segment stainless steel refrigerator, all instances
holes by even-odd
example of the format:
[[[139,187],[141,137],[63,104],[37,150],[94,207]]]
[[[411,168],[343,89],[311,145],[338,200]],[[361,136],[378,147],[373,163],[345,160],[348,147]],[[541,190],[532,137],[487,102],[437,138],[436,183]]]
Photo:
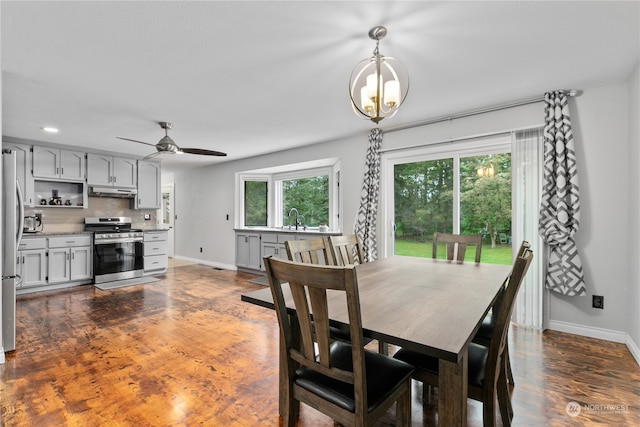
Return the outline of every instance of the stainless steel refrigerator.
[[[0,297],[0,308],[1,312],[0,320],[2,326],[0,332],[2,347],[0,354],[0,362],[4,361],[4,352],[15,350],[16,342],[15,326],[16,322],[16,286],[21,277],[17,274],[17,251],[22,237],[24,214],[24,208],[20,186],[17,180],[16,167],[16,153],[9,150],[2,149],[2,156],[1,172],[2,180],[2,201],[0,217],[2,224],[0,231],[1,249],[0,264],[2,275],[2,287]]]

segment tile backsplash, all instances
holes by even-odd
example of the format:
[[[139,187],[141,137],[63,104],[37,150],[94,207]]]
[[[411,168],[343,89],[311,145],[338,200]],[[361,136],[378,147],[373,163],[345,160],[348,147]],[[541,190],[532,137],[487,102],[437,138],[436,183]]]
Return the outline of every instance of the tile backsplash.
[[[33,208],[25,208],[25,215],[28,216],[37,213],[42,213],[43,232],[62,233],[72,233],[84,231],[84,221],[85,217],[112,217],[123,216],[132,218],[132,224],[133,228],[147,229],[154,229],[158,227],[157,218],[157,210],[153,209],[130,209],[131,200],[123,198],[95,197],[88,197],[88,208],[49,207],[45,206],[40,206]],[[149,220],[144,219],[145,214],[151,215]]]

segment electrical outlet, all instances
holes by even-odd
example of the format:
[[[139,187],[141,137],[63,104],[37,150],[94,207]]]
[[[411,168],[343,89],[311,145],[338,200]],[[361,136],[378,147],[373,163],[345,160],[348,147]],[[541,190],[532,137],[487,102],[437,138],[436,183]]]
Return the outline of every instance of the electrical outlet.
[[[201,246],[200,248],[200,252],[202,253],[203,252],[203,248]]]
[[[593,295],[592,300],[592,307],[594,308],[603,309],[604,307],[604,297],[599,295]]]

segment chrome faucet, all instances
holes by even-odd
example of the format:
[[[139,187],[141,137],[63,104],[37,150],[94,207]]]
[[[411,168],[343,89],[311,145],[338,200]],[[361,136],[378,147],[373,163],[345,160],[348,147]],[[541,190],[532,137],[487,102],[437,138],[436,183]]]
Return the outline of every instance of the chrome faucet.
[[[299,224],[300,226],[299,217],[299,213],[297,209],[295,208],[291,208],[288,214],[288,216],[290,219],[292,212],[295,212],[295,229],[298,230]]]

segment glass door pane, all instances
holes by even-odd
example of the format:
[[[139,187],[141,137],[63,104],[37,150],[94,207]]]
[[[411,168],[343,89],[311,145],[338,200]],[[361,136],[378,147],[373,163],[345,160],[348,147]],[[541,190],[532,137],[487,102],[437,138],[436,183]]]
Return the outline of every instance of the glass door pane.
[[[399,255],[431,257],[431,245],[433,232],[444,232],[449,233],[453,232],[454,182],[454,158],[440,159],[394,165],[394,217],[396,229],[395,233],[394,254]]]
[[[483,234],[482,262],[504,264],[511,264],[511,157],[510,153],[502,153],[460,158],[460,234]]]

